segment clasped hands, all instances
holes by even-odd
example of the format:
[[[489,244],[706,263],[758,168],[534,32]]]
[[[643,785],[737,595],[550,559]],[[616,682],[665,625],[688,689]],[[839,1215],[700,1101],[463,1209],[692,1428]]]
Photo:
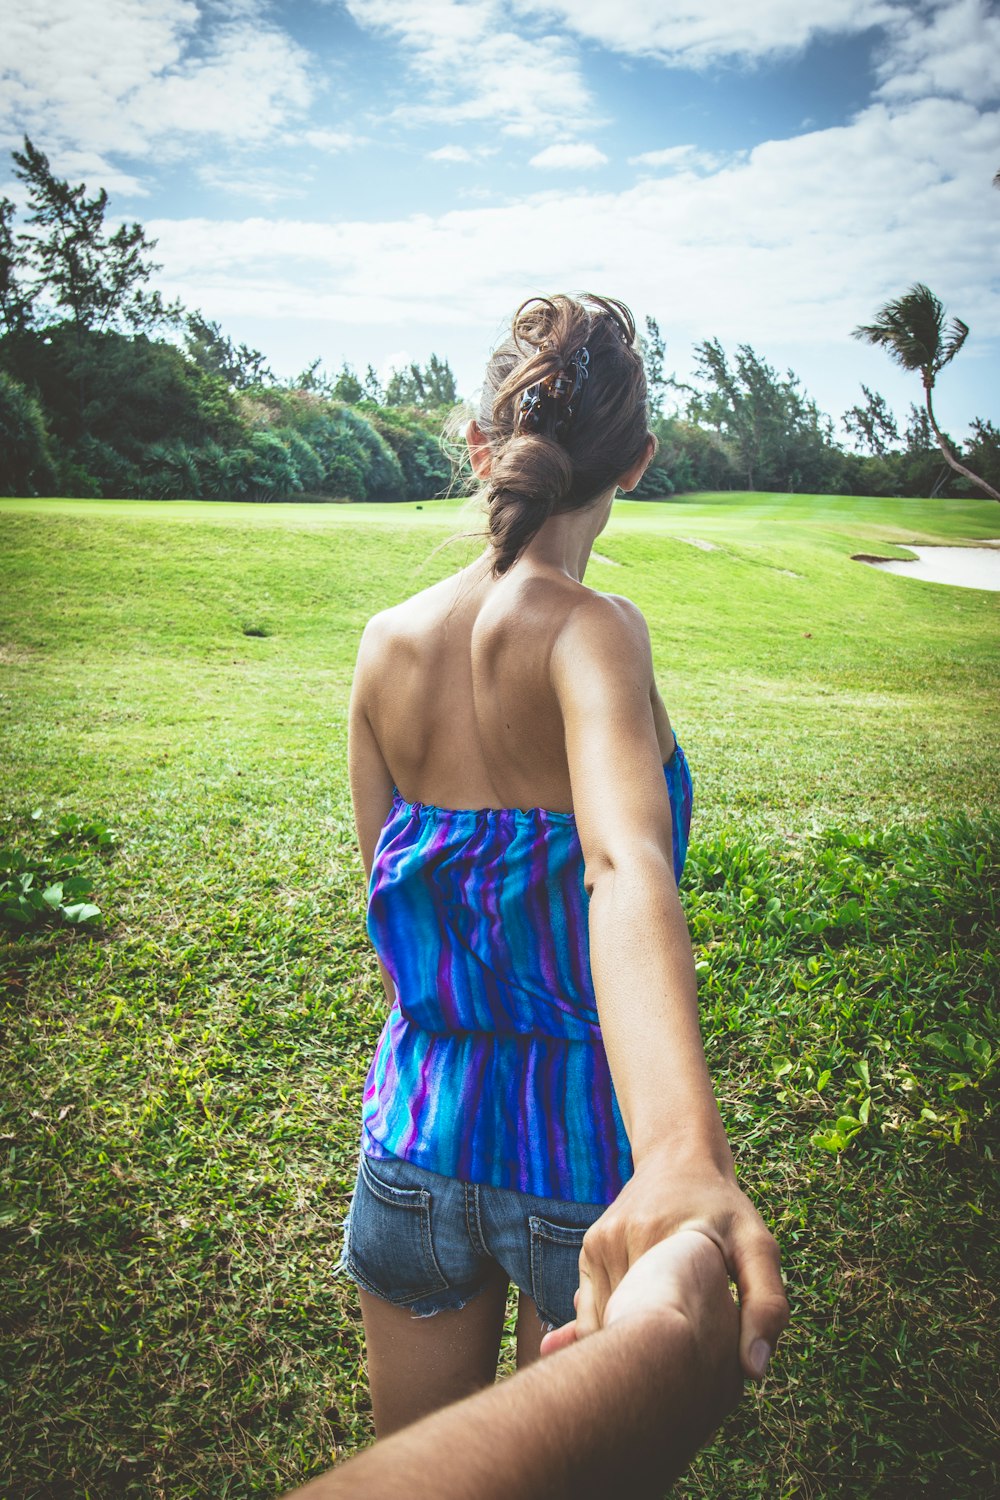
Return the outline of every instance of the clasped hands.
[[[658,1298],[657,1257],[646,1253],[680,1231],[696,1231],[716,1244],[729,1277],[735,1282],[739,1299],[739,1363],[745,1377],[762,1379],[781,1333],[788,1323],[789,1311],[781,1276],[778,1246],[756,1209],[739,1187],[731,1164],[694,1154],[687,1158],[665,1148],[652,1151],[636,1163],[634,1175],[603,1215],[587,1230],[580,1256],[580,1284],[575,1299],[576,1319],[545,1336],[540,1351],[546,1356],[647,1305],[653,1309]],[[731,1297],[724,1278],[720,1278],[704,1295]],[[645,1262],[625,1280],[627,1274],[643,1256]]]

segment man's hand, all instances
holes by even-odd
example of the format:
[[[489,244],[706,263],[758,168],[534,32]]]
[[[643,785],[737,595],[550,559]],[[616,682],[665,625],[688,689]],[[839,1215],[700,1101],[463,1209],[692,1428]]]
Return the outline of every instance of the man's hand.
[[[576,1297],[576,1321],[548,1335],[542,1345],[545,1354],[607,1326],[615,1307],[616,1290],[635,1274],[653,1247],[682,1231],[695,1230],[718,1246],[725,1269],[736,1283],[740,1302],[739,1354],[743,1372],[755,1380],[762,1379],[779,1336],[788,1321],[788,1305],[780,1275],[778,1246],[748,1198],[743,1194],[730,1167],[719,1165],[702,1155],[685,1162],[666,1150],[645,1155],[619,1196],[586,1233],[580,1258],[580,1286]]]

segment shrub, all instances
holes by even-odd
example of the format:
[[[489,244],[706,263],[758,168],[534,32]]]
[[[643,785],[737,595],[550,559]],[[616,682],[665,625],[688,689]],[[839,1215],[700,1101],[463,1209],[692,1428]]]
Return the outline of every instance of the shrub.
[[[93,891],[93,879],[80,866],[89,849],[99,854],[113,851],[117,836],[100,820],[82,818],[75,814],[63,814],[48,831],[41,846],[33,839],[31,848],[0,845],[0,924],[16,931],[59,924],[78,926],[94,923],[101,915],[99,908],[88,899]],[[40,808],[31,814],[31,821],[37,825],[42,817]]]
[[[201,498],[201,483],[195,453],[181,441],[151,444],[142,455],[139,489],[140,497],[162,499]]]
[[[372,425],[394,452],[405,479],[405,498],[415,500],[430,498],[448,492],[452,481],[452,467],[438,436],[431,432],[414,410],[381,409],[371,415]]]
[[[0,369],[0,493],[8,495],[34,495],[53,484],[55,476],[49,446],[48,435],[40,406],[19,382]]]
[[[366,497],[366,489],[365,476],[359,464],[345,455],[337,455],[332,460],[324,477],[324,490],[332,496],[345,498],[352,501],[363,501]]]
[[[85,437],[74,445],[73,454],[74,458],[99,487],[99,494],[104,497],[125,498],[141,493],[142,477],[140,466],[125,456],[110,444],[95,438]]]
[[[89,472],[71,453],[59,457],[57,465],[57,475],[56,486],[59,494],[75,498],[101,498],[103,494],[100,480]]]
[[[240,394],[239,411],[253,438],[274,437],[284,443],[295,467],[298,479],[297,490],[343,497],[349,491],[352,498],[405,499],[407,481],[392,448],[376,430],[366,414],[314,391],[269,389]],[[251,483],[249,498],[274,498],[255,493]]]
[[[398,458],[392,447],[366,416],[348,406],[337,410],[337,417],[343,433],[350,436],[362,459],[361,465],[368,497],[377,500],[403,500],[407,493],[407,480]]]
[[[257,431],[250,435],[249,448],[253,459],[248,479],[248,499],[265,502],[286,498],[292,494],[301,492],[302,484],[288,444],[274,431]]]
[[[194,455],[200,478],[202,498],[212,500],[230,498],[230,456],[219,443],[209,442],[197,450]]]
[[[718,434],[689,421],[671,418],[656,424],[655,429],[661,444],[661,451],[657,456],[657,464],[668,471],[674,490],[727,490],[743,484],[723,441]]]
[[[324,476],[323,464],[312,445],[301,434],[291,427],[286,427],[274,431],[285,445],[296,470],[300,490],[311,493],[317,493],[321,488]]]

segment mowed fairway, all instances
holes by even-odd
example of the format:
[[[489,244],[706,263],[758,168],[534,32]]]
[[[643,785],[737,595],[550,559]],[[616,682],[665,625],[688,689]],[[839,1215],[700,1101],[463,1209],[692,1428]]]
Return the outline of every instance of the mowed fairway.
[[[5,1246],[0,1494],[187,1497],[273,1495],[371,1439],[354,1289],[332,1276],[354,1170],[362,1082],[385,1008],[364,930],[364,891],[345,779],[345,710],[357,640],[368,616],[472,559],[476,543],[446,539],[482,523],[454,501],[404,507],[57,501],[0,501],[0,839],[57,871],[68,850],[48,834],[67,811],[110,825],[114,848],[69,850],[92,874],[104,921],[90,930],[46,929],[12,937],[0,959],[0,1235]],[[849,560],[854,552],[905,555],[905,544],[1000,537],[1000,507],[993,502],[716,494],[654,505],[620,501],[586,576],[591,586],[633,597],[649,620],[660,686],[696,779],[693,845],[684,890],[701,978],[706,1045],[742,1176],[782,1241],[794,1320],[764,1391],[751,1394],[677,1491],[692,1496],[980,1497],[996,1480],[996,1294],[1000,1268],[988,1216],[995,1206],[998,874],[1000,596],[884,574]]]
[[[260,506],[193,503],[0,501],[3,572],[2,630],[9,713],[24,713],[32,732],[15,736],[10,767],[29,796],[116,796],[127,788],[171,797],[188,773],[281,803],[297,795],[343,798],[343,713],[357,642],[367,616],[471,559],[471,543],[437,544],[482,522],[453,501],[411,506]],[[904,556],[902,541],[968,540],[1000,533],[1000,507],[974,502],[726,495],[655,504],[621,501],[588,570],[588,584],[635,598],[649,620],[661,690],[697,768],[698,828],[703,833],[734,817],[757,828],[799,829],[815,820],[858,823],[998,805],[1000,746],[991,728],[996,706],[999,596],[882,574],[850,560],[855,551]]]

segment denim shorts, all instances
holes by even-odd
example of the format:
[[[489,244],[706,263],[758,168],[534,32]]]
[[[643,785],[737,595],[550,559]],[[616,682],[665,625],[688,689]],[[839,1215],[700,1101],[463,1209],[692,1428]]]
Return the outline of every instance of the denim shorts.
[[[581,1204],[451,1179],[396,1157],[374,1159],[362,1153],[355,1187],[344,1229],[343,1249],[337,1270],[368,1292],[423,1317],[463,1306],[487,1287],[497,1263],[517,1287],[532,1298],[542,1322],[556,1327],[574,1318],[573,1298],[579,1282],[579,1257],[585,1231],[605,1212],[605,1204]]]

